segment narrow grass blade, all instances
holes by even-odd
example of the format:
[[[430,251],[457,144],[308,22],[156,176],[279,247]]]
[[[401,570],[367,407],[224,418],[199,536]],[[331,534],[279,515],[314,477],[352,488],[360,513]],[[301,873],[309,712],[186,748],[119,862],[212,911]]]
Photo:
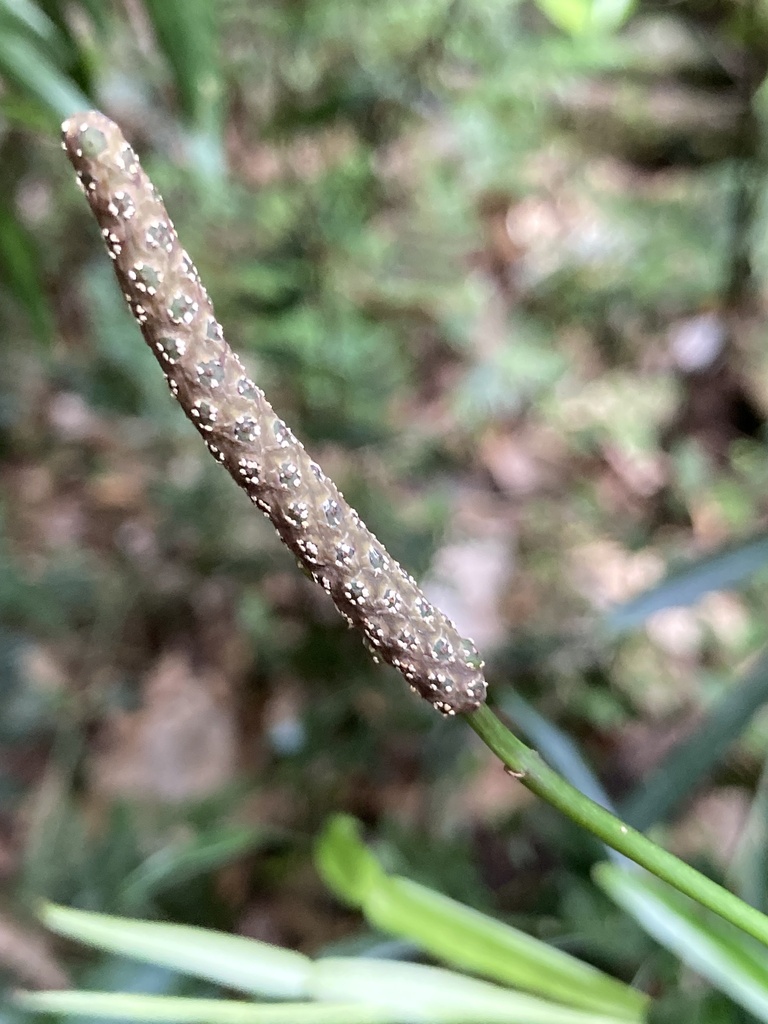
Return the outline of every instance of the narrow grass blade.
[[[152,23],[159,48],[172,70],[181,107],[188,122],[198,128],[206,130],[211,128],[211,114],[218,100],[219,84],[218,38],[216,29],[215,0],[187,0],[183,3],[170,3],[166,0],[144,0],[144,6]]]
[[[623,632],[637,627],[653,614],[666,608],[692,605],[709,591],[732,588],[744,582],[768,564],[768,536],[762,535],[695,560],[671,572],[660,583],[608,613],[605,622],[611,632]]]
[[[20,35],[0,32],[0,74],[19,89],[24,95],[35,99],[58,121],[89,106],[88,100],[71,80],[30,40]]]
[[[12,30],[16,32],[22,31],[48,45],[55,53],[64,53],[65,45],[56,26],[42,10],[29,0],[0,0],[0,25],[5,33]]]
[[[12,209],[0,201],[0,276],[10,292],[26,312],[36,335],[42,342],[47,343],[51,340],[53,330],[52,317],[40,276],[40,262],[33,239],[19,221]]]
[[[409,939],[443,962],[575,1007],[612,1014],[624,1020],[641,1020],[647,998],[620,982],[533,937],[404,878],[387,876],[360,838],[356,821],[343,815],[331,820],[319,841],[315,861],[326,882],[343,901],[360,908],[371,925],[385,932]]]
[[[695,732],[674,748],[652,775],[627,801],[622,810],[621,818],[642,832],[671,815],[705,779],[733,742],[740,736],[755,714],[768,700],[768,652],[764,652],[738,686],[726,693],[710,710]]]
[[[502,700],[500,709],[516,723],[547,762],[583,793],[591,799],[614,814],[615,810],[608,795],[572,739],[535,710],[526,700],[516,693],[508,693]]]
[[[762,1021],[768,1022],[768,958],[764,947],[719,918],[706,912],[691,900],[648,875],[625,871],[605,862],[595,869],[594,876],[598,885],[664,947],[672,951],[688,966],[706,978],[717,988]]]
[[[221,828],[205,833],[178,847],[164,848],[146,860],[126,878],[121,888],[120,899],[120,910],[128,912],[133,908],[145,906],[150,899],[170,886],[174,886],[207,873],[254,849],[271,838],[270,833],[263,829],[232,826]]]

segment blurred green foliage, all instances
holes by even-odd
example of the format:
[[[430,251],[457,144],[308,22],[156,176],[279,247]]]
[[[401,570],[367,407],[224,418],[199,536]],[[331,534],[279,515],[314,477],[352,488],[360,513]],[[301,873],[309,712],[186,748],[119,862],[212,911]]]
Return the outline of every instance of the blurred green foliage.
[[[3,913],[21,915],[37,895],[87,908],[232,928],[316,951],[360,926],[329,903],[310,867],[311,841],[340,808],[365,820],[396,871],[495,914],[660,997],[659,1019],[746,1020],[739,1008],[688,979],[688,968],[641,933],[589,880],[601,848],[497,775],[457,724],[436,721],[360,650],[187,430],[126,310],[56,143],[57,121],[96,104],[120,122],[160,186],[230,338],[278,408],[408,570],[438,576],[452,549],[463,557],[448,589],[486,630],[494,694],[505,709],[552,762],[617,805],[765,908],[764,708],[766,455],[764,104],[768,17],[761,3],[588,0],[301,0],[101,3],[97,0],[0,0],[0,462],[2,505],[0,540],[0,867],[8,884]]]

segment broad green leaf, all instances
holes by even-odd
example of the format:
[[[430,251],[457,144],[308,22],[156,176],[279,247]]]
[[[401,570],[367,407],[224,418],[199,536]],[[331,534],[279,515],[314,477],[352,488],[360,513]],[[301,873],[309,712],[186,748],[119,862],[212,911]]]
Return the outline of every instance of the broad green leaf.
[[[359,988],[360,1001],[355,1003],[327,1001],[263,1005],[233,1001],[69,991],[40,993],[17,993],[15,1000],[17,1005],[29,1011],[99,1016],[103,1018],[190,1024],[517,1024],[618,1024],[613,1018],[581,1014],[458,976],[445,976],[448,972],[407,964],[390,964],[385,961],[344,960],[330,965],[326,973],[338,980],[342,989],[351,983]],[[392,978],[388,968],[405,968]],[[327,989],[336,987],[332,981]]]
[[[586,1013],[436,967],[366,958],[328,958],[313,962],[303,956],[258,942],[190,927],[126,920],[48,905],[43,910],[43,921],[56,931],[102,949],[174,969],[242,990],[277,997],[288,995],[326,1003],[358,1003],[362,1009],[373,1006],[390,1012],[386,1020],[398,1021],[493,1024],[519,1020],[531,1024],[620,1024],[630,1019],[625,1015]],[[36,1008],[63,1011],[68,997],[77,1001],[68,1012],[84,1012],[84,1000],[101,998],[92,993],[52,993],[19,996],[29,1008],[37,998]],[[131,995],[134,1019],[207,1019],[194,1014],[194,1004],[190,1004],[191,1018],[173,1017],[175,998],[144,997],[144,1007],[154,1007],[159,1016],[141,1015],[141,997]],[[125,1016],[126,1003],[113,995],[114,1016]],[[94,1014],[100,1010],[92,1003]]]
[[[623,870],[605,862],[594,870],[595,880],[611,898],[637,921],[642,928],[694,970],[760,1020],[768,1022],[768,956],[765,947],[714,915],[706,912],[693,901],[645,873]]]
[[[178,997],[165,997],[94,992],[64,991],[60,992],[20,993],[14,998],[17,1005],[32,1012],[68,1015],[98,1016],[102,1018],[187,1024],[390,1024],[393,1016],[380,1008],[355,1004],[327,1004],[309,1003],[259,1004],[221,1000]]]
[[[366,918],[372,925],[390,933],[405,936],[445,963],[530,991],[573,1007],[611,1014],[626,1020],[641,1020],[646,1000],[643,996],[622,983],[517,929],[479,913],[423,886],[401,877],[388,877],[371,892],[365,906]]]
[[[40,276],[40,260],[34,241],[7,204],[0,200],[0,277],[5,283],[8,290],[25,310],[36,335],[43,342],[49,342],[53,333],[52,317]]]
[[[674,748],[650,776],[624,804],[620,817],[641,832],[670,816],[706,778],[716,764],[722,759],[729,747],[742,733],[756,713],[768,702],[768,651],[761,656],[739,684],[725,694],[709,711],[704,719],[692,734]]]
[[[312,977],[312,996],[321,1001],[358,1000],[362,1003],[385,1007],[395,1012],[397,1020],[409,1021],[480,1022],[488,1024],[519,1020],[531,1024],[605,1024],[626,1019],[575,1010],[436,967],[377,959],[355,958],[326,958],[316,962]]]
[[[710,591],[732,588],[744,582],[768,564],[768,537],[761,535],[750,540],[703,557],[673,571],[657,585],[608,613],[606,623],[610,631],[621,632],[637,627],[653,614],[666,608],[692,605]]]
[[[70,909],[45,903],[41,911],[42,921],[52,930],[102,950],[157,964],[248,993],[273,998],[298,998],[306,996],[308,973],[312,965],[309,959],[300,954],[257,941],[194,927],[131,920]]]
[[[613,1014],[626,1020],[640,1020],[646,1001],[641,994],[570,956],[524,933],[405,878],[385,875],[361,840],[356,822],[348,817],[333,818],[318,843],[317,866],[326,881],[340,897],[355,907],[360,907],[371,925],[385,932],[411,940],[433,956],[451,965],[578,1007]]]
[[[58,121],[92,105],[72,81],[30,40],[20,35],[0,32],[0,75],[26,95],[40,102]]]
[[[635,0],[535,0],[537,5],[556,26],[571,35],[576,36],[591,32],[608,32],[617,29],[628,17],[635,5]]]

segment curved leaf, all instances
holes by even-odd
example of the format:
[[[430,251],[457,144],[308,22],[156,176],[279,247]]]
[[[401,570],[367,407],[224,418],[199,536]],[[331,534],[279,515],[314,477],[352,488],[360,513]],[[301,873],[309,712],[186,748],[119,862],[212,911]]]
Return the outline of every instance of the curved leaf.
[[[370,891],[386,877],[379,863],[361,839],[359,825],[355,819],[347,815],[337,815],[328,822],[315,847],[315,866],[326,884],[339,899],[356,908],[363,906]]]
[[[691,900],[644,873],[623,870],[605,862],[595,869],[594,878],[603,890],[661,944],[673,952],[686,964],[759,1019],[768,1022],[768,961],[765,948],[721,919],[704,911]]]
[[[768,536],[760,535],[746,542],[731,546],[693,561],[671,572],[658,584],[608,613],[605,621],[610,631],[621,632],[637,627],[653,614],[667,608],[693,605],[710,591],[732,588],[745,581],[768,564]]]
[[[316,861],[319,871],[339,896],[362,910],[371,925],[387,933],[409,939],[430,954],[447,964],[578,1007],[611,1014],[626,1020],[641,1020],[646,997],[620,982],[537,939],[408,879],[385,874],[360,839],[359,829],[352,818],[333,818],[319,841]]]
[[[516,1019],[531,1024],[623,1024],[628,1015],[586,1013],[436,967],[367,958],[327,958],[313,962],[302,955],[255,941],[195,928],[115,918],[48,905],[41,916],[55,930],[101,949],[168,967],[245,991],[339,1004],[356,1003],[361,1020],[446,1024],[505,1024]],[[168,997],[63,992],[19,995],[18,999],[26,1008],[67,1013],[104,1012],[110,1016],[149,1020],[232,1021],[288,1021],[301,1018],[303,1004],[292,1003],[268,1008],[213,1000],[184,1000]],[[327,1020],[319,1011],[314,1019],[308,1011],[306,1019]],[[345,1020],[359,1019],[350,1011]],[[365,1016],[369,1007],[376,1011],[373,1016]]]

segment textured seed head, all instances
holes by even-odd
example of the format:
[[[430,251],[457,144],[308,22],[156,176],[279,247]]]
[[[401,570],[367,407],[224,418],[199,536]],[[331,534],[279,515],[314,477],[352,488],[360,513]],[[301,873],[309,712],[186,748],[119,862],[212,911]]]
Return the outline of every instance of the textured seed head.
[[[149,346],[160,363],[168,386],[200,433],[213,457],[224,465],[252,501],[276,527],[281,538],[332,599],[345,620],[362,631],[369,650],[399,670],[417,692],[445,714],[470,711],[486,699],[481,658],[472,642],[461,637],[448,619],[425,599],[416,582],[392,559],[274,410],[227,344],[208,295],[188,253],[182,248],[160,195],[145,175],[133,150],[113,123],[95,111],[70,118],[63,126],[63,144],[98,223],[121,288]]]

